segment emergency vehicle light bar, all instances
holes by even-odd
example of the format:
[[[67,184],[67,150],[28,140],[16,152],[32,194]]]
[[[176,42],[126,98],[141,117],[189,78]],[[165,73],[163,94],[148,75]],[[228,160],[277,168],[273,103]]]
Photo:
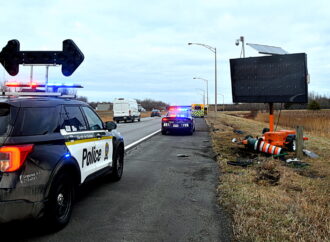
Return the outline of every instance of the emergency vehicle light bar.
[[[45,84],[38,84],[34,82],[30,83],[22,84],[24,83],[14,82],[7,82],[6,81],[5,86],[10,87],[28,87],[32,88],[41,87],[46,87],[46,86]],[[48,83],[47,87],[65,88],[82,88],[84,87],[78,84],[69,84],[53,83]]]
[[[68,98],[76,98],[76,95],[68,95],[57,92],[2,92],[2,96],[17,97],[22,96],[26,97],[27,96],[34,97],[32,96],[43,97],[51,97]]]
[[[60,96],[63,94],[59,93],[43,92],[4,92],[3,94],[6,96]]]
[[[176,111],[174,110],[181,111],[186,111],[190,110],[190,107],[180,106],[171,106],[173,107],[169,107],[169,111]]]

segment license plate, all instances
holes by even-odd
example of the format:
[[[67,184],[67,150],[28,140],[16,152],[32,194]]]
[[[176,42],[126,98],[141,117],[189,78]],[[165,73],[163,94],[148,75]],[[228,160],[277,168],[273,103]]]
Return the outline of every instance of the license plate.
[[[179,127],[179,124],[173,124],[173,127]]]

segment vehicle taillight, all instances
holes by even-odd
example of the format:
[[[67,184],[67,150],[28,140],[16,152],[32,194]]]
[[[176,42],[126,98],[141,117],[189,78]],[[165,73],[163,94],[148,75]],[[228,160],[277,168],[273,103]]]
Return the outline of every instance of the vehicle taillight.
[[[28,154],[31,152],[33,148],[33,144],[29,144],[29,145],[6,146],[0,148],[0,171],[3,172],[12,172],[18,170],[23,164]]]
[[[168,122],[169,120],[169,119],[165,117],[165,118],[162,119],[163,122]]]

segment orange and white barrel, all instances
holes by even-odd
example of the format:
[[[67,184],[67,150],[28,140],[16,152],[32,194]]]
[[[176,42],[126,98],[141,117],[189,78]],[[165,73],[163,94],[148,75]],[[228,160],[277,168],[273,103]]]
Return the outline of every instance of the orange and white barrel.
[[[259,146],[257,146],[256,145],[255,150],[260,150],[258,151],[262,152],[274,155],[279,155],[281,152],[282,148],[278,147],[275,146],[260,140],[259,142],[260,142]]]

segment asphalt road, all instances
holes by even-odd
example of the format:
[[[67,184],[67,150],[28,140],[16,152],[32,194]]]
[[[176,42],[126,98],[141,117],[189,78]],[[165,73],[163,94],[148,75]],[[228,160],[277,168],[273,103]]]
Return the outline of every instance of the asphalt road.
[[[33,223],[24,223],[9,227],[5,230],[6,234],[24,241],[229,241],[231,237],[230,221],[222,210],[217,206],[216,187],[218,180],[218,166],[212,158],[211,141],[204,120],[198,118],[196,130],[193,136],[185,135],[164,135],[158,134],[128,151],[125,158],[124,174],[122,180],[116,183],[109,182],[105,178],[99,179],[83,187],[77,200],[70,223],[61,231],[51,234],[43,232],[41,228]],[[186,157],[178,157],[179,154],[188,156]]]
[[[127,123],[121,122],[117,124],[117,129],[121,134],[124,138],[124,140],[125,146],[129,145],[138,140],[158,130],[160,130],[161,126],[161,118],[159,117],[148,117],[146,118],[142,118],[140,122],[135,122],[133,123],[129,122]]]

